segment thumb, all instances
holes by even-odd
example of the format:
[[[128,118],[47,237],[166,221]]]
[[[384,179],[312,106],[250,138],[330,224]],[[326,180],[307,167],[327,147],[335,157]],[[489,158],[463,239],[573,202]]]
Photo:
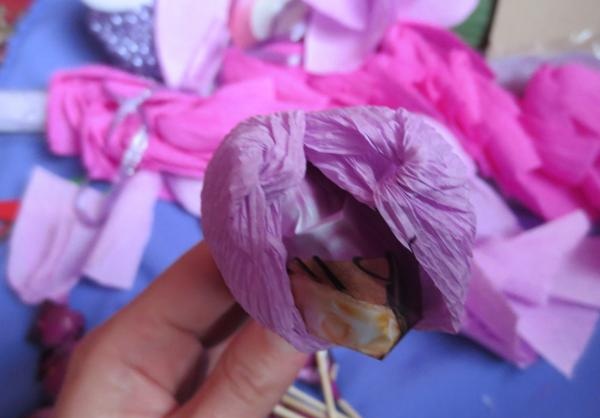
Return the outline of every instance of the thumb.
[[[268,415],[295,378],[299,369],[304,365],[307,355],[297,351],[283,339],[251,320],[236,336],[220,358],[213,372],[202,386],[197,394],[176,413],[174,417],[207,418],[229,418],[233,417],[262,418]]]

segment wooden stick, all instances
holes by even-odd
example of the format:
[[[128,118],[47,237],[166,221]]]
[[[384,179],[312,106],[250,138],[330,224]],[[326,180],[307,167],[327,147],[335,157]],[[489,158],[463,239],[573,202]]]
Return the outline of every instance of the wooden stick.
[[[288,393],[293,396],[311,406],[320,411],[324,412],[326,411],[326,407],[324,403],[308,394],[299,389],[294,386],[292,386],[288,389]]]
[[[338,418],[337,410],[335,404],[331,382],[329,372],[328,358],[328,354],[327,350],[317,351],[316,356],[318,368],[321,381],[321,386],[323,394],[325,401],[326,409],[328,418]]]
[[[281,402],[286,406],[288,406],[304,414],[308,415],[312,418],[327,418],[325,413],[325,409],[321,410],[290,395],[285,394],[283,397]]]
[[[282,418],[305,418],[305,417],[279,404],[274,407],[274,408],[272,412],[275,416]]]
[[[339,372],[339,364],[336,363],[332,365],[331,370],[331,379],[335,381],[337,379]]]
[[[358,412],[349,404],[349,402],[344,399],[338,399],[338,404],[341,410],[350,418],[362,418]]]
[[[301,390],[294,386],[290,386],[288,389],[288,394],[293,397],[303,402],[312,408],[319,411],[322,415],[326,417],[325,413],[326,409],[326,405],[322,401]],[[338,412],[337,415],[338,418],[351,418],[345,414]]]

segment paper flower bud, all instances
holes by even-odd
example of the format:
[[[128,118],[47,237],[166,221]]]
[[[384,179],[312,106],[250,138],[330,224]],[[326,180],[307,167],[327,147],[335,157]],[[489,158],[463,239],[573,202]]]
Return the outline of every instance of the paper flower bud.
[[[460,322],[468,280],[475,219],[469,200],[464,167],[451,148],[423,118],[405,111],[379,107],[357,107],[309,113],[298,111],[255,117],[240,124],[226,137],[207,168],[202,199],[202,222],[206,240],[232,294],[251,316],[304,351],[321,349],[333,343],[349,347],[382,358],[411,327],[455,332]]]

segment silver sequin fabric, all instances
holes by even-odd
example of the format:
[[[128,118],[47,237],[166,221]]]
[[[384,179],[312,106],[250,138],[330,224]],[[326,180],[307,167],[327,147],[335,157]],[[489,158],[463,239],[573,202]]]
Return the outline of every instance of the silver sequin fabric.
[[[150,6],[142,6],[136,9],[124,12],[110,13],[88,9],[87,22],[90,31],[100,42],[114,64],[126,70],[136,74],[157,79],[161,79],[160,70],[155,51],[154,42],[154,8]]]

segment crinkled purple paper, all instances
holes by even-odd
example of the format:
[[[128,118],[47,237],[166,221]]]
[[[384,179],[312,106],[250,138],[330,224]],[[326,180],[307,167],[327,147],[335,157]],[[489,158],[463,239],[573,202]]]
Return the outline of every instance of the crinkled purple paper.
[[[469,276],[470,259],[475,223],[472,207],[467,198],[465,167],[452,152],[450,147],[423,118],[401,110],[396,111],[381,107],[358,107],[310,113],[298,111],[253,118],[241,124],[229,134],[215,154],[207,170],[202,198],[202,213],[205,238],[232,293],[252,317],[281,335],[302,351],[321,349],[328,344],[310,335],[294,302],[286,269],[287,249],[283,242],[283,227],[289,214],[281,208],[297,193],[304,192],[307,161],[315,167],[339,188],[383,218],[399,243],[412,249],[421,266],[421,280],[425,295],[423,319],[417,327],[455,332],[460,324]],[[300,204],[308,199],[299,193],[297,199]]]

